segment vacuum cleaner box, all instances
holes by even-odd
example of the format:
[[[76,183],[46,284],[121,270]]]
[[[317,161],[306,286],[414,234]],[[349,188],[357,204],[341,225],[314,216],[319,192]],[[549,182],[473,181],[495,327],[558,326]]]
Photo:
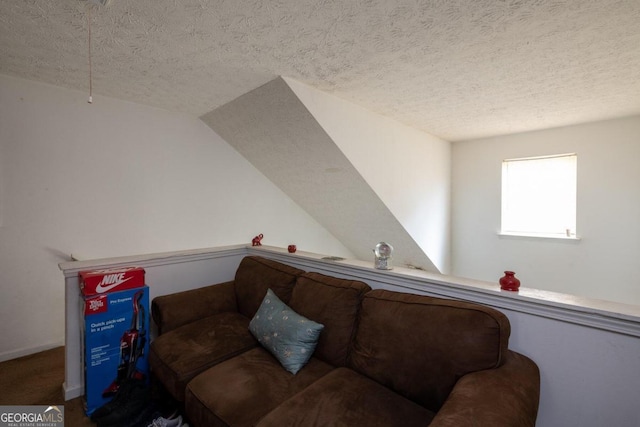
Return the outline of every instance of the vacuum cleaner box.
[[[118,268],[79,272],[79,284],[83,295],[87,296],[96,295],[136,288],[144,286],[145,282],[145,270],[140,267],[127,267],[123,268]]]
[[[86,412],[88,416],[113,398],[122,384],[128,380],[134,379],[147,380],[149,375],[148,355],[149,345],[148,333],[149,323],[149,289],[147,285],[138,288],[106,293],[100,295],[86,296],[82,298],[82,328],[84,358],[85,400]]]

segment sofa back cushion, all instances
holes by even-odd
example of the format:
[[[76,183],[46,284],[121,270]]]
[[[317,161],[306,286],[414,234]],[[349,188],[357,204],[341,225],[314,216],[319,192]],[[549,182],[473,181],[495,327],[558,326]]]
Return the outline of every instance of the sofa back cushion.
[[[332,277],[318,273],[310,272],[299,276],[291,298],[289,306],[298,313],[314,321],[324,325],[313,356],[335,366],[345,366],[356,327],[356,323],[363,295],[371,289],[368,285],[363,282]]]
[[[297,276],[305,272],[304,271],[276,261],[257,256],[247,256],[241,262],[236,272],[234,285],[236,294],[238,311],[250,319],[254,316],[269,288],[287,305],[291,297],[291,293]]]
[[[444,402],[458,379],[468,373],[500,366],[507,349],[511,326],[505,315],[491,308],[477,304],[382,290],[374,290],[365,295],[360,313],[359,322],[350,359],[349,367],[390,388],[432,411],[437,412]]]

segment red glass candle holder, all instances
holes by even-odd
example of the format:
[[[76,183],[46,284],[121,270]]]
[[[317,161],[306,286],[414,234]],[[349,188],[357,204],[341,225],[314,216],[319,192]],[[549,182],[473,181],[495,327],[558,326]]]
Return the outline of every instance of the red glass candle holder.
[[[520,284],[520,280],[515,277],[515,272],[511,271],[504,271],[504,275],[499,281],[502,290],[513,291],[518,291]]]

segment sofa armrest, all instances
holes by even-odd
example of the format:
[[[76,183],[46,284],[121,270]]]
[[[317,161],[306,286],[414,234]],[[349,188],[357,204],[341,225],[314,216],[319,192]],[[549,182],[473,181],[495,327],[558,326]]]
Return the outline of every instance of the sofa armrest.
[[[507,351],[505,363],[498,368],[471,373],[460,378],[442,407],[433,420],[429,427],[479,426],[514,427],[535,426],[539,402],[540,384],[539,370],[536,364],[529,358],[513,351]]]
[[[234,281],[223,283],[157,297],[152,300],[152,316],[158,328],[158,333],[162,334],[194,321],[222,312],[237,311]]]

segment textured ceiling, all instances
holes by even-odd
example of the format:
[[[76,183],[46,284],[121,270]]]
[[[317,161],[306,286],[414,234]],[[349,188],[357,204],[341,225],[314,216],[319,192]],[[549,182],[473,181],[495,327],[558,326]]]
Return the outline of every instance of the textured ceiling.
[[[281,0],[113,0],[104,8],[83,0],[0,0],[0,73],[88,91],[87,14],[91,9],[94,103],[103,95],[201,116],[282,74],[451,141],[572,124],[640,113],[640,0],[631,0]]]

